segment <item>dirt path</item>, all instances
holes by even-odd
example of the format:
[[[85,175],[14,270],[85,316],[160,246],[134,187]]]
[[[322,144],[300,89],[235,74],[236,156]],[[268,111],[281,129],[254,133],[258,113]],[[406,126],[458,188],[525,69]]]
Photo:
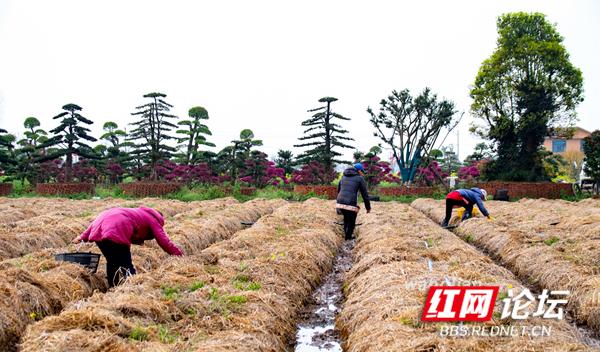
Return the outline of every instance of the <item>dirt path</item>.
[[[296,352],[315,352],[319,351],[341,352],[341,338],[339,333],[335,327],[335,319],[341,308],[344,298],[342,290],[344,281],[344,275],[351,267],[353,262],[352,255],[352,250],[355,244],[355,240],[350,240],[343,243],[336,257],[332,271],[325,278],[321,286],[316,289],[307,305],[301,314],[296,337],[296,344],[294,348]]]

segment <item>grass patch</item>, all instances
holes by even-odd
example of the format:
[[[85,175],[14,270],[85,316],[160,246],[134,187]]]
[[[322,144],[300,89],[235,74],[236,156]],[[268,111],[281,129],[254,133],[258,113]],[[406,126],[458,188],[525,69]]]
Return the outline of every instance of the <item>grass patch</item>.
[[[236,309],[247,302],[247,297],[243,295],[228,295],[220,293],[217,288],[211,288],[208,297],[210,301],[210,305],[209,308],[213,311],[219,312],[223,317],[228,318],[231,313],[231,311]]]
[[[171,333],[167,328],[159,324],[158,329],[158,336],[159,340],[161,343],[170,344],[176,341],[176,340],[178,336],[179,335]]]
[[[129,338],[136,341],[147,341],[149,337],[148,329],[145,328],[138,325],[138,326],[134,327],[130,333]]]
[[[192,284],[189,289],[190,292],[193,292],[204,287],[205,286],[205,282],[203,281],[197,281]]]
[[[179,293],[179,288],[175,287],[163,287],[162,290],[164,296],[167,300],[171,300],[176,299]]]
[[[543,243],[549,246],[553,246],[552,245],[560,240],[561,239],[555,236],[554,236],[552,237],[547,239],[543,241]]]
[[[238,275],[232,280],[232,284],[236,289],[244,291],[256,291],[260,289],[262,287],[261,284],[250,280],[250,278],[246,275]]]
[[[474,240],[473,236],[470,234],[466,234],[468,235],[464,236],[464,240],[468,243],[472,243]]]

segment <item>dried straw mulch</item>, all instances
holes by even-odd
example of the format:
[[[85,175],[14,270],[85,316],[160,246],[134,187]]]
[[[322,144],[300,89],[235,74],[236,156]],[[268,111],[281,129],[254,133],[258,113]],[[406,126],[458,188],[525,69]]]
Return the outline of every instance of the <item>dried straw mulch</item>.
[[[167,218],[177,214],[183,217],[192,209],[210,211],[217,211],[238,203],[234,198],[226,198],[207,201],[186,203],[178,201],[154,199],[150,198],[136,201],[127,201],[110,199],[102,200],[87,200],[77,201],[62,199],[34,199],[23,199],[23,205],[13,200],[10,206],[19,211],[26,211],[32,204],[39,215],[17,221],[0,225],[0,260],[18,257],[47,248],[56,248],[68,245],[73,238],[85,230],[89,224],[100,212],[113,207],[131,207],[146,206],[153,207],[162,212]],[[3,214],[0,209],[0,219]],[[52,202],[57,202],[54,206]]]
[[[90,275],[79,266],[54,262],[52,253],[72,250],[74,246],[66,248],[47,250],[31,255],[2,262],[0,267],[8,271],[15,270],[26,273],[25,278],[33,277],[42,289],[20,293],[32,296],[31,298],[17,304],[6,303],[3,313],[13,315],[18,318],[4,326],[0,326],[0,345],[10,346],[6,349],[14,349],[16,341],[23,332],[24,326],[44,316],[58,313],[69,303],[92,295],[94,290],[105,291],[107,288],[102,267],[96,275]],[[167,220],[166,231],[173,230],[172,238],[176,241],[184,235],[177,232],[181,223],[193,222],[196,217],[198,226],[189,229],[187,235],[194,236],[199,244],[193,248],[184,248],[192,253],[194,249],[228,237],[243,228],[240,221],[253,221],[281,206],[284,201],[272,201],[256,200],[250,202],[212,208],[216,203],[208,203],[206,207],[190,209],[175,221]],[[132,246],[134,265],[142,272],[150,271],[158,267],[167,259],[168,255],[156,247],[150,246]],[[4,302],[10,302],[14,295],[11,291],[4,291],[0,298]],[[55,299],[53,291],[45,289],[50,285],[57,286],[61,299]],[[83,280],[88,284],[82,289],[71,284]],[[95,252],[99,252],[92,244],[86,247]],[[21,320],[21,316],[32,316],[33,312],[33,318]],[[15,286],[7,278],[6,285]],[[51,304],[47,302],[59,302],[59,304]],[[214,219],[220,220],[216,225]],[[3,285],[6,281],[0,281]]]
[[[62,351],[66,350],[89,351],[178,351],[183,350],[206,351],[245,351],[250,350],[279,351],[288,349],[288,344],[295,332],[296,315],[325,272],[330,270],[335,253],[342,240],[332,222],[335,217],[332,201],[310,200],[303,203],[289,204],[262,218],[252,227],[237,233],[229,239],[210,246],[197,255],[180,258],[171,258],[155,272],[136,276],[113,291],[105,294],[98,294],[69,308],[60,314],[30,326],[22,344],[22,351]]]
[[[346,301],[337,323],[345,339],[345,350],[350,351],[545,351],[572,351],[589,350],[588,346],[582,345],[579,333],[566,322],[533,318],[523,322],[499,320],[500,304],[496,305],[495,317],[486,325],[546,325],[552,328],[552,336],[533,338],[525,337],[503,338],[481,337],[443,338],[439,335],[440,325],[433,323],[422,323],[420,319],[428,288],[433,285],[499,285],[504,293],[510,284],[517,293],[523,288],[509,271],[496,265],[487,257],[478,252],[451,233],[442,229],[419,212],[403,204],[378,204],[373,213],[364,220],[354,252],[355,264],[346,277]]]
[[[600,301],[598,297],[600,290],[600,218],[600,201],[591,199],[576,203],[559,200],[536,200],[524,199],[517,202],[489,202],[488,206],[495,217],[493,222],[478,218],[471,219],[463,223],[455,231],[458,235],[488,252],[523,280],[538,287],[553,290],[570,290],[571,294],[567,308],[576,320],[587,324],[600,333]],[[422,211],[436,221],[442,217],[440,211],[441,203],[430,199],[419,199],[413,202],[412,206]]]

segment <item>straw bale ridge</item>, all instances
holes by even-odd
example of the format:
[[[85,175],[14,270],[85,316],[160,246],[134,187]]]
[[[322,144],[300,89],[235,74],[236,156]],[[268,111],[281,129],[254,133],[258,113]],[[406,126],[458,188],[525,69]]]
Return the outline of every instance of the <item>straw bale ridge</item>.
[[[455,231],[459,236],[487,252],[512,271],[525,282],[541,288],[553,290],[571,290],[567,310],[580,322],[586,323],[593,329],[600,333],[600,279],[598,275],[600,271],[600,201],[591,199],[576,203],[559,200],[538,200],[524,199],[517,202],[499,202],[489,201],[486,205],[496,220],[491,221],[481,218],[473,218],[462,223]],[[437,222],[442,220],[443,214],[443,202],[428,199],[419,199],[412,202],[413,207],[420,210]]]
[[[331,222],[335,217],[332,202],[312,199],[302,203],[288,204],[263,217],[251,227],[237,233],[229,239],[217,243],[194,255],[169,259],[155,272],[137,275],[112,291],[105,293],[96,293],[90,298],[72,305],[57,316],[50,317],[30,326],[22,341],[21,351],[96,351],[104,349],[114,351],[179,351],[183,350],[204,351],[246,351],[251,350],[274,351],[286,350],[295,332],[296,316],[304,302],[331,266],[342,239],[337,226]]]
[[[26,325],[59,312],[70,303],[90,296],[96,291],[107,291],[104,268],[102,266],[97,274],[91,274],[79,265],[55,262],[52,254],[74,250],[75,246],[71,245],[67,247],[50,249],[33,253],[24,257],[7,260],[0,263],[0,310],[3,316],[11,317],[0,321],[0,346],[4,346],[6,350],[14,350],[19,338],[23,333]],[[204,207],[202,203],[196,203],[194,209],[186,208],[186,212],[167,220],[165,228],[175,242],[183,248],[186,254],[193,254],[213,243],[227,238],[243,228],[242,221],[256,221],[262,216],[270,213],[285,202],[281,200],[256,200],[241,204],[227,200],[222,201],[208,201]],[[151,244],[147,246],[132,246],[134,264],[141,273],[151,271],[163,264],[169,256],[156,246]],[[193,238],[196,242],[193,246],[185,246],[189,238]],[[99,252],[92,244],[85,247],[93,252]],[[195,223],[186,229],[180,226],[187,223]]]
[[[85,229],[89,224],[100,212],[113,207],[135,207],[142,206],[153,207],[160,211],[167,217],[198,208],[216,210],[221,209],[238,202],[232,198],[228,198],[199,202],[192,202],[188,203],[170,200],[146,199],[135,201],[127,201],[111,199],[101,200],[88,200],[76,201],[65,199],[45,199],[34,198],[30,199],[23,199],[21,203],[10,199],[7,204],[0,205],[0,260],[18,257],[47,248],[56,248],[68,245],[71,240]]]
[[[347,299],[337,323],[345,338],[346,351],[583,351],[592,349],[582,343],[582,339],[577,330],[564,321],[544,320],[532,318],[522,323],[510,320],[500,321],[500,304],[496,305],[494,317],[486,326],[509,325],[520,327],[524,325],[542,325],[551,326],[552,336],[536,337],[510,337],[506,338],[490,337],[440,337],[437,323],[422,323],[420,318],[427,291],[430,285],[497,285],[501,287],[500,297],[504,295],[510,284],[517,294],[523,288],[509,271],[497,265],[450,232],[442,229],[418,211],[402,204],[387,203],[377,205],[371,215],[365,218],[354,252],[355,264],[348,274],[345,282]]]

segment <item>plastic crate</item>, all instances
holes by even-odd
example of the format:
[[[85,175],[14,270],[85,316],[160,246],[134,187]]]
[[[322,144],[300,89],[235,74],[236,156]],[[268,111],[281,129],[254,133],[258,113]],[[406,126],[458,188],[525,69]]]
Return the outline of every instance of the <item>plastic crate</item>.
[[[73,252],[71,253],[61,253],[55,255],[55,260],[59,261],[63,261],[67,262],[76,263],[86,267],[94,274],[97,270],[100,258],[99,254],[88,252]]]

